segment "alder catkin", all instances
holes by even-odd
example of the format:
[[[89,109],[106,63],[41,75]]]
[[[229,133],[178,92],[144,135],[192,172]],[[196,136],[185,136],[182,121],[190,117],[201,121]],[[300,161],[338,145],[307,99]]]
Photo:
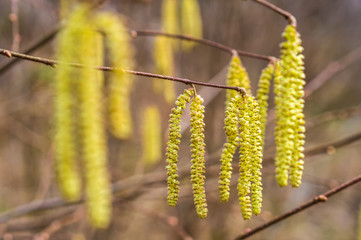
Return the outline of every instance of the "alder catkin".
[[[274,73],[275,65],[272,61],[267,66],[262,72],[259,81],[258,85],[257,96],[256,98],[258,102],[260,110],[259,112],[260,116],[261,128],[263,141],[262,142],[262,146],[264,145],[264,141],[266,125],[267,118],[268,102],[269,89],[271,80]]]
[[[304,99],[303,101],[304,92],[303,88],[305,83],[305,79],[303,61],[304,57],[302,53],[303,49],[299,34],[294,26],[288,25],[283,34],[285,41],[281,45],[281,58],[275,73],[275,91],[276,113],[276,126],[275,130],[276,142],[276,155],[275,159],[276,167],[276,178],[280,186],[286,186],[288,181],[289,176],[292,187],[298,187],[301,183],[303,169],[303,165],[305,136],[305,124],[303,111],[304,105]]]
[[[99,30],[105,34],[106,45],[109,53],[110,65],[117,68],[113,73],[109,75],[108,113],[112,134],[121,139],[127,139],[133,134],[133,124],[130,106],[130,96],[133,83],[133,76],[124,72],[122,69],[133,69],[133,49],[130,43],[130,36],[120,17],[114,14],[108,13],[99,13],[96,18],[96,22]]]
[[[145,110],[142,120],[143,120],[142,128],[143,136],[143,161],[145,165],[151,165],[155,163],[161,159],[162,151],[161,122],[159,110],[156,106],[148,106]]]
[[[164,75],[170,76],[174,75],[173,49],[171,43],[167,38],[163,37],[159,37],[154,40],[154,44],[153,57],[155,64],[155,72]],[[173,103],[176,97],[175,89],[173,81],[162,81],[159,79],[153,79],[153,87],[156,93],[162,93],[167,103]]]
[[[261,179],[262,157],[262,137],[260,127],[260,123],[259,108],[258,104],[252,96],[245,95],[240,112],[240,167],[240,175],[237,188],[238,188],[239,201],[243,217],[246,221],[251,218],[252,212],[256,215],[260,213],[262,201],[262,186]]]
[[[204,126],[205,128],[204,119],[204,112],[203,99],[198,95],[196,93],[192,100],[190,107],[190,111],[191,117],[190,121],[191,127],[191,154],[192,152],[191,160],[192,164],[191,169],[191,179],[193,192],[194,202],[198,216],[203,219],[206,218],[208,210],[206,201],[205,188],[204,186],[205,182],[205,159]]]
[[[55,73],[54,89],[55,93],[55,98],[54,102],[55,106],[55,148],[54,152],[56,176],[59,187],[65,199],[69,201],[75,201],[79,199],[81,195],[81,179],[77,169],[76,156],[77,158],[77,146],[75,130],[76,130],[76,121],[73,110],[76,104],[74,100],[74,77],[76,70],[68,65],[59,63],[57,66]],[[57,46],[57,59],[61,62],[68,62],[77,61],[78,57],[81,53],[76,44],[79,40],[81,34],[80,30],[85,21],[86,13],[87,9],[85,5],[81,5],[73,11],[69,17],[67,26],[60,31]]]
[[[169,206],[174,206],[177,204],[179,192],[178,169],[177,165],[178,161],[178,153],[181,135],[181,119],[183,112],[186,107],[186,104],[190,102],[190,97],[194,91],[193,89],[187,89],[178,97],[175,104],[176,106],[172,108],[169,120],[169,139],[167,145],[166,156],[166,160],[167,166],[166,166],[168,178],[167,177],[168,189],[168,202]]]
[[[228,201],[229,197],[230,185],[230,181],[232,173],[232,162],[233,156],[239,144],[238,133],[238,120],[239,112],[241,104],[241,96],[239,95],[231,99],[226,109],[224,122],[225,124],[224,128],[227,136],[227,140],[223,147],[221,158],[221,163],[219,184],[219,188],[221,199],[224,202]]]
[[[92,225],[98,228],[105,228],[109,225],[112,211],[112,196],[107,167],[107,158],[106,139],[103,119],[102,98],[103,76],[102,72],[93,68],[93,66],[99,66],[103,65],[103,49],[101,36],[96,29],[91,23],[89,15],[88,22],[84,24],[81,30],[81,37],[77,43],[80,52],[79,63],[85,66],[79,70],[79,79],[77,79],[79,88],[80,112],[80,132],[82,143],[82,157],[84,170],[85,184],[85,196],[88,216]]]
[[[181,6],[181,30],[182,34],[187,35],[198,38],[202,38],[202,19],[199,5],[198,0],[180,0],[182,1]],[[182,41],[182,46],[185,50],[189,50],[194,46],[194,42],[186,41]]]
[[[251,94],[251,87],[250,82],[247,71],[246,70],[243,66],[239,57],[237,53],[234,53],[231,59],[229,66],[227,75],[226,84],[228,86],[240,87],[244,88],[247,92],[249,94]],[[226,92],[226,107],[228,104],[228,102],[238,94],[237,92],[233,90],[227,89]]]

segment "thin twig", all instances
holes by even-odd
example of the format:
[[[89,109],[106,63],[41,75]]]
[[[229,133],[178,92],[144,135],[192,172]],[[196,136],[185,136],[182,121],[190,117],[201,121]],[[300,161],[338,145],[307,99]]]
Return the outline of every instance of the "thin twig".
[[[201,82],[183,78],[168,76],[156,74],[144,72],[130,70],[126,70],[118,68],[109,67],[103,66],[99,66],[97,67],[93,67],[99,70],[104,71],[111,72],[120,70],[130,74],[147,77],[167,80],[179,82],[189,85],[193,84],[198,85],[209,87],[227,89],[235,90],[243,94],[247,94],[244,88],[209,83]],[[66,64],[73,67],[82,68],[86,66],[76,63],[61,63],[58,61],[37,57],[16,52],[3,49],[0,49],[0,54],[10,58],[13,57],[19,58],[25,60],[31,61],[47,65],[48,66],[55,67],[59,64]]]
[[[295,27],[297,26],[297,22],[295,17],[292,14],[285,10],[280,8],[277,6],[271,3],[264,0],[252,0],[262,5],[267,7],[277,13],[283,16],[287,19],[288,19],[289,23]]]
[[[239,240],[248,238],[256,233],[261,231],[273,225],[290,217],[315,205],[319,203],[325,202],[329,199],[328,198],[345,189],[361,181],[361,175],[358,176],[342,184],[341,185],[326,192],[317,196],[301,205],[295,208],[290,211],[278,216],[266,223],[261,225],[262,226],[257,227],[242,235],[236,238],[235,239],[235,240]]]
[[[254,58],[269,61],[274,61],[275,57],[257,54],[245,51],[236,50],[232,48],[227,46],[210,40],[198,38],[193,37],[188,35],[174,34],[156,31],[140,30],[131,30],[130,32],[132,37],[145,36],[162,36],[170,38],[174,38],[182,40],[190,41],[198,43],[212,47],[227,52],[231,54],[235,51],[240,55],[242,56]]]

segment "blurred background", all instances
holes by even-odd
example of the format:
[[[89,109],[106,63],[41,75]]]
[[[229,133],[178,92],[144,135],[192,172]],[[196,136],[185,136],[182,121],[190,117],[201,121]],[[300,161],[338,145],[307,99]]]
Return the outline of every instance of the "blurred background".
[[[342,183],[360,174],[361,170],[359,138],[340,147],[335,143],[361,132],[361,26],[361,0],[339,1],[272,0],[274,4],[292,13],[296,17],[304,48],[307,88],[307,95],[305,112],[307,125],[306,151],[322,146],[321,151],[306,154],[303,184],[297,189],[278,187],[274,177],[274,169],[271,159],[274,153],[273,128],[272,120],[267,128],[263,174],[264,196],[262,213],[246,222],[242,218],[236,192],[237,168],[233,176],[230,202],[220,203],[217,185],[220,153],[225,137],[223,126],[225,91],[199,87],[198,92],[205,100],[207,167],[206,189],[209,213],[207,219],[202,220],[197,217],[193,204],[189,175],[190,158],[187,119],[185,115],[179,165],[182,177],[180,199],[176,208],[168,207],[167,201],[165,157],[152,164],[142,163],[142,130],[144,109],[150,105],[156,105],[161,112],[162,146],[164,156],[167,138],[167,122],[171,107],[160,95],[150,91],[153,81],[163,81],[138,77],[133,88],[132,105],[135,133],[129,140],[118,140],[109,135],[109,169],[112,181],[117,184],[112,224],[107,230],[93,230],[83,217],[76,218],[73,211],[83,216],[83,206],[61,206],[10,219],[1,225],[0,230],[3,239],[205,239],[232,239],[243,233],[246,229],[255,227]],[[33,201],[53,198],[60,196],[54,180],[53,166],[52,85],[54,68],[24,61],[20,61],[10,68],[0,71],[0,213]],[[221,43],[236,49],[278,57],[282,31],[287,23],[283,17],[252,1],[236,0],[200,0],[204,38]],[[361,185],[356,185],[328,199],[327,203],[318,205],[257,234],[250,239],[356,239],[358,230],[358,212],[361,194]],[[26,0],[20,1],[0,0],[0,48],[17,50],[21,52],[56,26],[59,22],[59,2],[50,0]],[[175,76],[206,82],[224,83],[230,58],[229,54],[207,46],[197,45],[191,51],[178,53],[175,57]],[[100,9],[116,12],[123,16],[129,29],[140,30],[161,30],[160,12],[162,1],[158,0],[108,0]],[[137,37],[132,40],[136,51],[136,70],[154,73],[153,47],[154,37]],[[248,72],[252,82],[252,91],[256,92],[259,74],[268,62],[242,56],[242,61]],[[54,58],[56,37],[31,54],[46,58]],[[175,83],[177,94],[181,93],[187,85]],[[0,69],[10,60],[0,57]],[[14,32],[18,23],[18,38]]]

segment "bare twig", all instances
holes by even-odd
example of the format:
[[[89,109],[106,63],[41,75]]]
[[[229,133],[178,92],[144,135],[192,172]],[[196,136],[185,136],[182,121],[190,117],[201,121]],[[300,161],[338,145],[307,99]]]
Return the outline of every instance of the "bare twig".
[[[247,94],[244,88],[209,83],[201,82],[183,78],[168,76],[144,72],[130,70],[126,70],[118,68],[109,67],[101,66],[93,67],[99,70],[103,71],[114,72],[112,71],[120,70],[130,74],[147,77],[167,80],[179,82],[190,85],[199,85],[209,87],[227,89],[235,90],[243,94]],[[37,57],[16,52],[3,49],[0,49],[0,54],[9,58],[14,57],[43,64],[49,66],[54,67],[58,64],[66,64],[73,67],[82,68],[86,66],[76,63],[61,63],[58,61]]]
[[[236,238],[235,239],[235,240],[239,240],[248,238],[256,233],[261,231],[277,223],[286,219],[315,205],[319,203],[325,202],[329,199],[328,198],[349,187],[361,181],[361,175],[358,176],[344,183],[339,186],[332,189],[324,193],[319,195],[295,208],[290,211],[276,217],[270,221],[260,226],[255,228],[244,234]]]
[[[243,56],[253,58],[269,61],[274,61],[275,57],[271,56],[267,56],[253,53],[244,51],[236,50],[232,48],[227,46],[210,40],[197,38],[190,36],[186,35],[174,34],[156,31],[133,30],[132,30],[130,32],[132,37],[145,36],[162,36],[170,38],[177,38],[175,39],[190,41],[198,43],[212,47],[227,52],[231,54],[235,51],[240,55]]]
[[[252,0],[262,5],[267,7],[277,13],[283,16],[287,19],[288,19],[289,23],[290,24],[296,27],[297,26],[297,22],[295,17],[290,13],[289,12],[282,9],[271,3],[264,0]]]

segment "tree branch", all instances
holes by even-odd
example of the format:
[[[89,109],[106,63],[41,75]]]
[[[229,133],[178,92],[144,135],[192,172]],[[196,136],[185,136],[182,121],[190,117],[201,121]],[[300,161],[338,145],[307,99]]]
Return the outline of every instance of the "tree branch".
[[[249,57],[268,61],[274,61],[276,58],[272,56],[267,56],[253,53],[244,51],[236,50],[232,48],[227,46],[210,40],[197,38],[186,35],[174,34],[156,31],[135,30],[131,30],[130,33],[132,37],[145,36],[162,36],[170,38],[174,38],[176,39],[190,41],[198,43],[212,47],[227,52],[231,54],[235,51],[241,56]]]
[[[246,92],[244,88],[209,83],[201,82],[183,78],[168,76],[156,74],[144,72],[130,70],[126,70],[118,68],[109,67],[103,66],[98,66],[93,68],[95,68],[102,71],[111,72],[119,70],[123,71],[130,74],[147,77],[167,80],[179,82],[189,85],[199,85],[209,87],[235,90],[239,92],[245,96]],[[49,66],[54,67],[58,64],[66,64],[73,67],[82,68],[86,66],[76,63],[62,63],[58,61],[37,57],[16,52],[3,49],[0,49],[0,55],[2,55],[10,58],[14,57],[26,60],[43,64]]]
[[[295,17],[290,13],[288,11],[284,10],[273,4],[264,0],[252,0],[266,7],[283,16],[287,19],[288,19],[289,23],[295,27],[297,26],[297,22]]]
[[[325,202],[329,199],[328,198],[347,188],[352,186],[357,183],[361,182],[361,175],[358,176],[342,184],[341,185],[326,192],[317,196],[301,205],[295,208],[290,211],[276,217],[270,221],[257,227],[242,235],[234,239],[237,240],[245,239],[277,223],[286,219],[315,205],[319,203]]]

